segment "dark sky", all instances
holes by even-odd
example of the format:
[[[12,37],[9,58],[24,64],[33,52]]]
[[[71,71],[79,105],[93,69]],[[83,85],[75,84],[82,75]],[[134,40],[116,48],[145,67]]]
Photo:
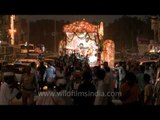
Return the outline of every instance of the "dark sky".
[[[93,22],[98,22],[102,21],[106,24],[107,24],[114,21],[116,19],[117,19],[123,15],[18,15],[22,18],[27,18],[32,21],[43,19],[49,19],[64,20],[68,20],[72,22],[77,20],[81,20],[81,19],[85,18],[86,21]],[[127,15],[132,17],[136,16],[140,18],[142,18],[146,15]]]

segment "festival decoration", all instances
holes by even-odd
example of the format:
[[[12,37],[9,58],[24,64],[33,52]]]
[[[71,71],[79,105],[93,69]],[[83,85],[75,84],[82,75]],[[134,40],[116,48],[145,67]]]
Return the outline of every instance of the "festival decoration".
[[[100,22],[100,26],[99,24],[98,29],[99,39],[102,40],[104,35],[104,30],[103,25],[104,27],[103,22]]]
[[[111,40],[105,40],[103,44],[103,50],[101,54],[101,58],[102,62],[103,62],[107,61],[109,66],[112,67],[114,67],[115,53],[115,45],[113,41]]]
[[[14,45],[15,39],[14,41],[15,37],[16,29],[15,30],[14,23],[15,19],[15,15],[11,15],[10,18],[10,27],[9,31],[11,38],[11,45]]]
[[[75,33],[73,32],[80,33],[85,33],[83,32],[92,33],[97,33],[98,31],[97,27],[98,28],[96,25],[93,25],[89,23],[84,20],[80,20],[82,21],[77,21],[71,24],[67,25],[64,26],[64,32],[69,32],[73,33],[71,32]]]
[[[97,55],[99,48],[99,33],[103,39],[103,23],[100,23],[100,26],[91,24],[84,20],[80,20],[82,21],[78,21],[71,23],[73,24],[66,25],[64,26],[64,30],[63,30],[66,34],[66,38],[65,53],[69,55],[73,53],[75,53],[79,55],[80,57],[78,58],[88,58],[88,63],[89,61],[90,66],[96,66],[99,59],[98,58],[98,53]],[[61,49],[61,46],[60,47]]]

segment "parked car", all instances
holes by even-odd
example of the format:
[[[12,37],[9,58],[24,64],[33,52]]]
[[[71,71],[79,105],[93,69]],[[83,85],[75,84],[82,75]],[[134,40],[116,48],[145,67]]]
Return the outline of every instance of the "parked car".
[[[18,64],[29,65],[33,62],[37,63],[36,64],[36,68],[37,67],[40,65],[40,61],[37,59],[23,58],[25,59],[20,59],[14,62],[13,65]]]

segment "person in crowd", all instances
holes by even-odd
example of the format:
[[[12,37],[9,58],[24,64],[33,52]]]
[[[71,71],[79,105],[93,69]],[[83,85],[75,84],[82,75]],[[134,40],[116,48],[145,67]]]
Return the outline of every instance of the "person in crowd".
[[[37,86],[37,90],[39,90],[39,83],[38,85],[40,77],[40,76],[36,66],[36,64],[37,63],[33,62],[30,64],[31,68],[31,73],[33,73],[35,77],[36,81],[36,86],[37,84],[36,88]]]
[[[116,85],[112,85],[116,82],[115,81],[113,74],[111,73],[111,69],[108,67],[106,67],[104,68],[106,73],[105,72],[104,84],[105,88],[104,86],[104,91],[106,95],[109,93],[107,92],[114,92],[114,86]],[[112,105],[112,96],[106,96],[105,97],[105,104],[108,105]]]
[[[43,76],[45,72],[46,68],[46,66],[45,66],[43,61],[40,62],[40,67],[39,65],[37,69],[39,72],[40,77],[39,84],[40,89],[42,89],[44,85],[43,80]]]
[[[154,87],[154,97],[155,101],[154,105],[160,105],[160,78],[158,79],[157,80]]]
[[[84,63],[83,66],[83,72],[88,72],[92,73],[92,71],[88,63]]]
[[[135,77],[134,73],[130,72],[127,72],[125,77],[125,81],[121,86],[120,91],[122,95],[121,94],[120,100],[121,100],[123,105],[138,105],[139,103],[140,90],[139,86],[136,82],[136,75]]]
[[[22,90],[22,99],[23,105],[33,105],[34,103],[34,95],[37,87],[37,83],[34,73],[31,73],[31,68],[32,67],[28,66],[25,68],[25,72],[22,76],[21,82]]]
[[[108,62],[106,60],[103,64],[103,68],[105,68],[109,67],[108,64]]]
[[[104,92],[104,87],[106,87],[104,83],[105,71],[103,69],[99,69],[98,71],[97,69],[97,75],[96,73],[97,78],[97,82],[96,86],[97,90],[97,95],[94,102],[94,105],[105,105],[105,102],[104,99],[105,101],[104,97],[106,96],[103,95],[105,91]]]
[[[8,74],[6,77],[4,74],[4,84],[3,82],[0,88],[0,105],[11,105],[12,100],[17,96],[20,91],[15,87],[13,87],[15,83],[15,78],[14,73],[9,74],[11,75]]]
[[[154,82],[159,81],[160,77],[160,60],[157,65],[156,76],[156,81]]]
[[[126,74],[125,71],[124,67],[123,62],[119,62],[118,73],[119,78],[118,82],[119,84],[118,88],[120,88],[121,84],[122,84]]]
[[[84,82],[83,83],[79,85],[78,89],[78,93],[77,104],[80,105],[94,105],[95,98],[95,94],[96,90],[95,86],[91,83],[92,77],[91,73],[87,71],[88,72],[84,72],[83,74],[83,78]]]
[[[76,71],[75,69],[74,73],[73,71],[70,77],[70,79],[67,83],[66,89],[68,90],[66,91],[75,92],[76,93],[77,92],[79,87],[82,82],[82,75],[81,71],[77,69]],[[71,96],[74,100],[74,104],[77,104],[77,101],[78,97],[73,95]]]
[[[59,102],[60,100],[59,104],[60,103],[59,105],[73,105],[74,103],[74,99],[72,97],[73,95],[69,93],[68,95],[67,92],[71,92],[66,90],[66,84],[67,86],[66,81],[59,81],[59,84],[57,84],[57,90],[60,95],[58,97]]]
[[[139,65],[139,71],[136,75],[138,82],[138,84],[140,88],[141,93],[140,98],[141,104],[145,103],[144,102],[144,85],[145,87],[144,78],[144,73],[145,67],[141,65],[140,67]]]
[[[154,73],[150,66],[148,64],[147,66],[146,64],[144,73],[150,75],[150,83],[154,84]]]
[[[144,80],[145,84],[144,93],[144,105],[153,105],[153,87],[151,83],[150,82],[151,78],[149,74],[144,74]]]
[[[67,90],[70,91],[72,90],[77,91],[78,88],[81,83],[81,79],[82,71],[77,67],[74,71],[74,68],[71,72],[71,74],[67,84]]]
[[[157,72],[156,79],[154,87],[154,97],[155,101],[154,105],[160,105],[160,60],[157,64]]]
[[[72,64],[71,66],[68,62],[64,70],[65,77],[67,81],[71,81],[70,80],[71,75],[74,70],[74,68]]]
[[[2,70],[1,73],[2,71],[1,78],[1,82],[4,82],[4,73],[6,77],[8,75],[11,75],[9,74],[14,72],[14,68],[11,64],[10,66],[7,62],[4,62],[2,66]]]
[[[57,82],[60,78],[61,79],[65,77],[64,72],[64,70],[62,66],[58,66],[60,67],[56,67],[56,78],[55,78]]]
[[[52,84],[53,87],[55,83],[56,71],[56,69],[52,64],[51,62],[48,62],[48,68],[46,69],[43,77],[43,81],[45,81],[47,85],[48,84]]]
[[[92,68],[92,82],[96,87],[97,90],[99,80],[97,79],[100,79],[96,76],[99,76],[96,74],[99,74],[99,70],[101,70],[100,66],[96,66]]]

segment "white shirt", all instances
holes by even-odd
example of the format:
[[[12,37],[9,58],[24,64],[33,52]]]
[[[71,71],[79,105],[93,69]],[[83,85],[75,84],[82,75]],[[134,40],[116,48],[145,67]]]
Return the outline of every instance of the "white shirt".
[[[5,82],[1,85],[0,94],[0,105],[9,105],[10,101],[17,95],[18,91],[17,89],[13,89],[13,91],[10,90],[12,89],[10,89],[8,84]]]
[[[104,90],[103,92],[104,83],[103,80],[101,80],[97,82],[97,94],[95,98],[94,105],[103,105],[103,99],[105,97],[100,95],[103,94]]]
[[[123,67],[120,66],[118,70],[119,74],[119,79],[121,82],[122,78],[123,80],[125,76],[125,72],[123,68]]]

